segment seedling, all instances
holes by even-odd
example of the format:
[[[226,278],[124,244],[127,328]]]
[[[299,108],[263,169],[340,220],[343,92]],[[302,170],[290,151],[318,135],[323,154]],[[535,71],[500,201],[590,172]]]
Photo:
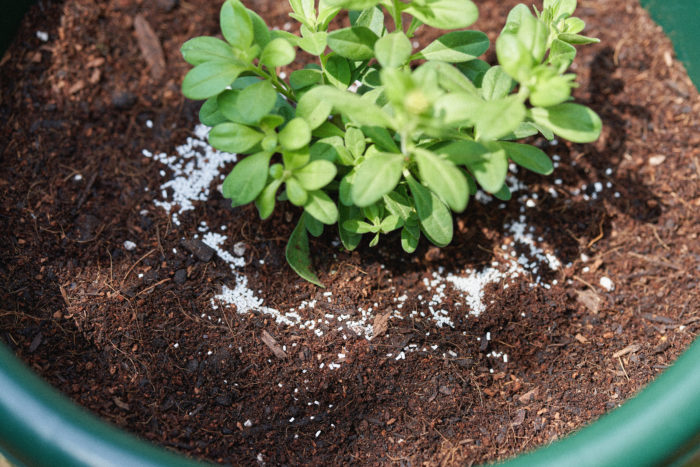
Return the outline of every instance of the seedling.
[[[254,202],[262,219],[269,218],[279,200],[304,208],[287,246],[286,257],[291,267],[306,280],[321,285],[311,266],[307,235],[320,236],[325,226],[336,225],[344,248],[355,250],[364,234],[370,234],[370,247],[378,243],[381,236],[400,229],[401,247],[409,254],[417,248],[421,235],[442,248],[453,238],[452,212],[462,212],[478,187],[504,201],[511,197],[505,181],[509,161],[546,176],[554,169],[547,155],[535,146],[514,142],[539,133],[549,140],[557,136],[580,144],[598,139],[602,123],[596,112],[571,100],[576,75],[567,72],[577,52],[574,46],[598,41],[580,34],[585,22],[573,16],[577,0],[545,0],[542,11],[520,4],[511,10],[495,47],[498,64],[493,66],[478,58],[490,47],[485,33],[465,29],[477,20],[477,7],[469,0],[290,0],[292,18],[300,22],[300,35],[269,29],[261,17],[237,0],[226,0],[221,9],[220,22],[223,39],[199,36],[182,45],[183,58],[194,67],[184,77],[183,94],[190,99],[204,100],[199,119],[211,128],[208,141],[217,149],[244,155],[223,182],[223,194],[236,206]],[[414,50],[412,36],[422,25],[449,31],[420,50]],[[319,59],[284,78],[279,69],[294,62],[298,48]],[[343,10],[348,10],[351,27],[330,30],[329,24]],[[391,15],[393,27],[385,27],[385,14]]]

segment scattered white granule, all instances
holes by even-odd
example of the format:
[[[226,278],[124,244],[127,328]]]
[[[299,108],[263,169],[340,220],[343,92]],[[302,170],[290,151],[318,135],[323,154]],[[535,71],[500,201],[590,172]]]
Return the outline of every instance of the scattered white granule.
[[[43,42],[47,42],[49,39],[49,35],[47,32],[43,31],[36,31],[36,37],[42,41]]]
[[[123,243],[124,248],[128,251],[133,251],[136,247],[137,245],[133,242],[128,240]]]
[[[146,121],[146,127],[150,129],[153,128],[153,123],[150,119]]]
[[[249,418],[248,421],[247,419],[245,423],[244,421],[244,426],[247,427],[251,427],[253,424],[251,420]]]
[[[613,281],[609,278],[605,276],[602,276],[599,282],[600,284],[605,290],[610,291],[614,290],[615,287]]]

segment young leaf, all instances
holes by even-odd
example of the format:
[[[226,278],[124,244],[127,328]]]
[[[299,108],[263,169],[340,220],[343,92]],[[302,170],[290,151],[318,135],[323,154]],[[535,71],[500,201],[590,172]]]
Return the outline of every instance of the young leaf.
[[[324,160],[315,160],[301,168],[297,169],[293,172],[293,176],[297,179],[303,188],[308,191],[312,191],[321,189],[333,180],[337,172],[336,166],[331,162]]]
[[[420,237],[420,228],[418,222],[410,224],[406,223],[402,229],[401,234],[401,244],[404,251],[410,254],[414,252],[417,248]]]
[[[383,196],[384,205],[390,213],[397,216],[405,221],[409,219],[413,212],[413,206],[407,197],[395,190]]]
[[[185,42],[181,48],[181,52],[185,61],[192,65],[198,65],[209,61],[232,62],[238,61],[230,45],[220,39],[206,36],[202,36],[191,39]]]
[[[553,170],[553,166],[551,160],[543,151],[536,147],[528,144],[524,144],[507,142],[498,142],[498,145],[506,151],[507,156],[517,164],[536,173],[544,175],[549,175]]]
[[[339,55],[357,61],[368,60],[374,57],[374,45],[378,38],[376,34],[366,27],[358,26],[357,27],[345,28],[334,31],[328,34],[327,38],[328,46]]]
[[[303,119],[297,117],[288,122],[279,134],[278,140],[284,149],[291,150],[300,149],[309,143],[311,138],[311,130],[309,124]]]
[[[321,83],[323,76],[321,70],[311,69],[294,70],[290,75],[290,86],[295,90],[303,89],[312,85]]]
[[[374,43],[374,48],[377,60],[384,67],[398,67],[404,65],[410,57],[412,49],[411,43],[407,36],[401,31],[396,31],[382,37]]]
[[[597,43],[601,41],[597,38],[593,38],[577,34],[563,33],[557,35],[559,39],[567,43],[580,45],[581,44],[586,44]]]
[[[338,210],[335,203],[326,193],[321,190],[317,190],[308,192],[308,199],[304,205],[304,211],[321,222],[325,224],[331,225],[337,222],[338,218]]]
[[[252,44],[254,36],[253,25],[250,16],[248,15],[247,10],[239,0],[226,0],[221,9],[220,14],[220,25],[223,36],[232,46],[242,50],[246,49]]]
[[[251,20],[253,30],[254,38],[254,43],[258,45],[262,50],[271,39],[270,31],[265,22],[259,15],[251,10],[247,9],[247,12]]]
[[[496,100],[486,101],[480,108],[480,113],[476,116],[475,133],[477,139],[484,141],[489,141],[498,139],[515,130],[526,117],[526,109],[523,103],[519,100],[517,94]]]
[[[342,90],[348,89],[351,79],[350,65],[347,59],[335,54],[331,54],[328,58],[325,68],[327,77],[330,83]]]
[[[185,97],[195,100],[203,100],[215,96],[227,88],[244,70],[244,68],[236,64],[229,62],[206,62],[196,66],[187,73],[182,84],[182,90]]]
[[[360,207],[368,206],[376,202],[385,194],[391,192],[398,183],[401,177],[404,163],[404,156],[400,154],[387,153],[383,153],[373,157],[369,158],[356,167],[356,171],[351,190],[351,196],[354,204]]]
[[[361,130],[354,127],[349,127],[346,129],[345,140],[345,145],[350,151],[355,158],[357,158],[363,155],[366,148],[365,134]]]
[[[525,82],[530,75],[535,62],[531,54],[526,45],[522,43],[516,35],[511,33],[502,33],[496,41],[496,52],[499,63],[508,74],[518,82]]]
[[[363,126],[362,131],[379,149],[386,152],[399,153],[400,150],[387,129],[380,126]]]
[[[376,6],[379,2],[379,0],[325,0],[326,4],[337,7],[354,10],[364,10]]]
[[[403,220],[398,216],[393,214],[384,218],[381,222],[379,228],[382,233],[388,233],[398,229],[403,226]]]
[[[217,104],[217,100],[216,96],[211,98],[207,99],[201,107],[199,113],[199,118],[201,123],[207,126],[212,127],[217,125],[226,121],[226,117],[220,112]]]
[[[257,198],[264,188],[267,180],[269,162],[272,155],[270,152],[261,152],[246,157],[237,163],[233,169],[225,179],[222,186],[223,197],[231,199],[233,208],[234,207],[250,203]]]
[[[513,81],[511,77],[505,73],[500,66],[493,66],[485,73],[482,80],[481,89],[482,97],[486,100],[493,100],[503,98],[509,94],[513,86]]]
[[[365,233],[376,232],[379,228],[357,218],[355,219],[350,219],[343,222],[343,227],[346,231],[357,234],[363,234]]]
[[[297,206],[303,206],[307,202],[308,198],[308,193],[294,177],[291,177],[286,180],[285,186],[286,192],[287,197],[291,203]]]
[[[344,223],[350,220],[361,218],[361,212],[356,206],[346,206],[341,203],[338,207],[339,211],[338,228],[341,241],[346,249],[350,251],[354,250],[360,243],[362,235],[351,231],[344,228]]]
[[[318,96],[328,102],[338,111],[344,114],[350,119],[360,125],[387,127],[392,127],[393,123],[391,118],[381,108],[358,95],[350,92],[340,90],[331,86],[319,86],[313,90],[319,93]]]
[[[306,215],[308,216],[304,216],[306,229],[313,237],[318,237],[323,234],[324,224],[319,221],[311,215]]]
[[[573,61],[576,55],[576,49],[571,45],[558,39],[554,39],[551,46],[548,58],[548,62],[558,69],[561,72],[567,69]]]
[[[244,125],[234,123],[226,122],[218,125],[211,129],[209,136],[209,141],[212,146],[223,151],[233,153],[244,153],[253,147],[263,139],[264,134]]]
[[[446,34],[433,41],[418,54],[422,58],[429,60],[433,60],[453,63],[470,61],[481,55],[488,49],[489,45],[488,37],[484,33],[477,31],[455,31]]]
[[[288,263],[296,273],[304,279],[320,287],[324,287],[315,273],[312,268],[308,240],[307,231],[305,226],[304,215],[302,215],[290,237],[286,247],[286,258]]]
[[[275,179],[266,186],[255,200],[255,204],[258,210],[261,219],[265,220],[271,215],[274,210],[277,191],[282,184],[282,180],[278,179]]]
[[[357,6],[353,6],[353,11],[350,12],[351,26],[363,26],[368,28],[374,32],[377,36],[381,37],[384,32],[384,15],[380,6],[374,6],[358,11]]]
[[[508,201],[510,200],[512,195],[510,190],[507,184],[504,183],[501,188],[501,189],[494,193],[493,192],[493,196],[502,201]]]
[[[260,63],[270,69],[285,66],[294,61],[295,55],[295,51],[292,45],[286,40],[282,38],[277,38],[270,41],[263,50],[260,56]]]
[[[430,190],[437,194],[453,211],[462,212],[466,207],[468,199],[468,189],[466,179],[453,163],[448,160],[443,159],[428,150],[416,148],[414,156],[417,163],[421,179]]]
[[[505,151],[493,143],[487,146],[489,152],[482,154],[479,160],[468,165],[470,170],[478,182],[484,190],[490,193],[495,193],[499,191],[504,184],[508,168],[508,163]]]
[[[445,204],[430,190],[422,185],[411,176],[408,176],[407,179],[410,190],[414,200],[417,213],[423,231],[431,242],[440,247],[446,246],[452,240],[453,232],[453,226],[451,213]]]
[[[220,111],[231,121],[248,125],[255,125],[274,108],[277,98],[277,93],[272,84],[266,80],[261,80],[241,90],[226,90],[219,95],[217,102]]]
[[[440,29],[453,29],[466,28],[475,22],[478,17],[478,10],[475,4],[469,0],[427,0],[429,1],[418,2],[414,1],[404,11],[413,16],[425,24]]]
[[[306,32],[304,26],[301,27],[303,37],[297,40],[298,46],[308,53],[317,56],[321,55],[324,51],[327,45],[327,34],[325,31],[311,32],[312,31]]]
[[[531,115],[535,123],[551,129],[556,134],[573,142],[580,143],[586,143],[595,141],[599,136],[601,131],[602,125],[600,118],[594,111],[587,107],[579,104],[571,103],[563,103],[555,106],[544,108],[536,107],[531,110]]]
[[[299,101],[296,110],[296,116],[305,120],[307,123],[310,129],[315,129],[325,122],[330,114],[333,106],[317,94],[314,89],[313,89],[303,95]]]

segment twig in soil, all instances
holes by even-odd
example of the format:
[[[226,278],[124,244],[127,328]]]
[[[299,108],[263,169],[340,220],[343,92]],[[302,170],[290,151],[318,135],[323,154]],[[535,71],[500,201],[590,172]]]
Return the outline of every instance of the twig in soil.
[[[670,250],[670,247],[662,241],[660,237],[656,228],[654,227],[652,227],[652,231],[653,231],[655,237],[664,249],[669,250]]]
[[[136,261],[128,270],[124,276],[121,281],[122,285],[131,272],[135,267],[135,266],[143,260],[157,250],[153,249],[152,249],[149,251]]]
[[[80,211],[83,204],[86,200],[93,185],[97,177],[97,172],[94,172],[83,191],[76,205],[76,211]]]
[[[643,255],[633,252],[629,252],[629,255],[633,256],[646,261],[652,264],[659,266],[663,266],[671,268],[676,270],[680,270],[682,268],[662,258],[658,257],[654,257]]]
[[[165,258],[165,255],[164,250],[162,246],[160,237],[159,228],[158,224],[156,224],[156,231],[157,241],[158,247],[160,251],[163,258]]]
[[[598,241],[603,238],[604,234],[603,228],[603,224],[605,219],[605,215],[603,215],[599,223],[599,234],[588,243],[587,248],[589,248]]]
[[[277,358],[282,359],[286,359],[288,354],[284,351],[273,337],[265,330],[263,330],[260,338],[265,345],[270,349]]]
[[[573,278],[578,281],[584,284],[593,290],[595,290],[595,287],[591,284],[583,279],[576,275],[573,275]]]
[[[136,298],[145,293],[166,282],[171,280],[171,278],[166,278],[152,285],[141,291],[133,297]]]
[[[630,379],[627,373],[621,358],[622,357],[618,356],[618,360],[619,362],[625,377],[626,377],[627,381],[631,380]]]

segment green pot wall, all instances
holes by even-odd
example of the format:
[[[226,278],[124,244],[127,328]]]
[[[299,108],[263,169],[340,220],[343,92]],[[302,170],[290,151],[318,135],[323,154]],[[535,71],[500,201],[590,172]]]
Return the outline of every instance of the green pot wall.
[[[609,466],[700,465],[700,338],[672,366],[638,395],[596,422],[574,434],[549,446],[521,456],[505,463],[508,467],[551,466]],[[170,467],[202,465],[138,439],[94,417],[42,381],[14,357],[4,346],[0,345],[0,451],[16,466],[157,466]],[[682,60],[696,87],[700,87],[700,0],[640,0],[672,40],[678,57]],[[5,49],[30,1],[17,0],[4,5],[0,17],[0,56]]]

